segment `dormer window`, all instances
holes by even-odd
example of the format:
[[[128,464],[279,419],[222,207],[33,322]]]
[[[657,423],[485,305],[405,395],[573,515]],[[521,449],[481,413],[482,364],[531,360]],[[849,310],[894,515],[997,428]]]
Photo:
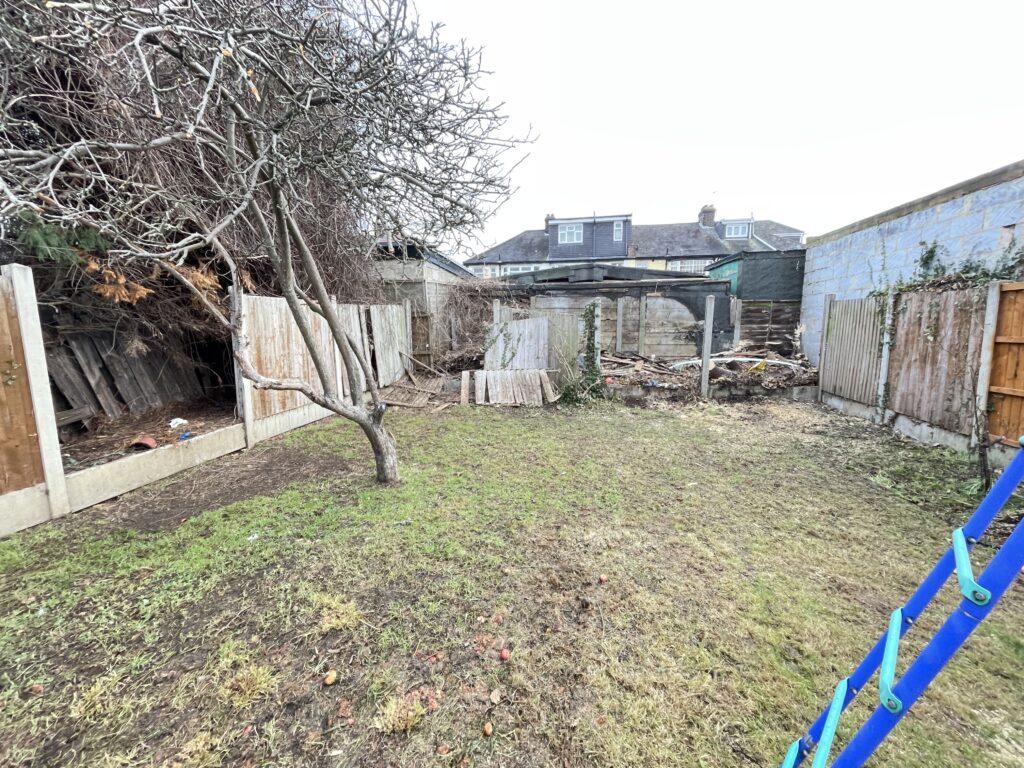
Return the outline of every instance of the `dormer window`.
[[[583,242],[583,223],[577,223],[575,224],[558,224],[558,244],[577,244]]]
[[[725,223],[725,238],[730,239],[749,238],[749,222],[742,222],[740,223]]]
[[[623,221],[619,220],[614,222],[613,227],[613,241],[617,242],[621,242],[623,239],[623,235],[624,225]]]

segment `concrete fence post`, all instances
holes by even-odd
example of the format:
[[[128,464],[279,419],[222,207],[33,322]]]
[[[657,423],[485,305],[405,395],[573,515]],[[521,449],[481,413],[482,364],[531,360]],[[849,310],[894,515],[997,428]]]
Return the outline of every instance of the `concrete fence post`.
[[[833,302],[835,301],[835,294],[827,294],[824,299],[823,316],[819,348],[818,373],[818,385],[817,402],[823,401],[823,380],[826,368],[827,344],[829,325]]]
[[[11,264],[2,267],[2,274],[10,280],[26,366],[26,371],[50,513],[54,519],[70,513],[70,507],[47,366],[38,308],[31,269],[25,265]]]
[[[880,362],[876,404],[879,423],[884,423],[888,399],[888,382],[890,355],[892,343],[895,303],[897,295],[893,290],[887,294],[880,354]]]
[[[236,392],[236,405],[243,422],[246,448],[251,448],[255,445],[254,422],[253,384],[250,380],[244,377],[236,359],[234,365]],[[229,292],[231,302],[239,302],[240,337],[248,343],[249,334],[248,313],[245,306],[245,293],[239,289],[231,288]],[[235,346],[235,338],[232,334],[231,345]]]
[[[704,399],[709,398],[710,388],[710,366],[714,326],[715,295],[707,295],[704,319],[704,332],[701,371],[701,394]]]
[[[989,390],[991,379],[992,366],[1001,295],[1002,291],[1000,283],[991,283],[988,287],[984,320],[983,332],[975,397],[975,421],[987,415]],[[970,445],[976,448],[980,439],[987,439],[988,434],[979,434],[979,425],[975,422],[972,427]]]
[[[647,296],[645,292],[639,297],[638,328],[638,353],[641,357],[646,355],[646,335],[647,313]]]
[[[622,350],[623,325],[625,308],[625,297],[619,297],[616,302],[616,326],[615,349],[615,354],[621,354]]]
[[[739,347],[742,336],[742,300],[734,297],[732,306],[734,314],[733,321],[733,348],[736,349]]]

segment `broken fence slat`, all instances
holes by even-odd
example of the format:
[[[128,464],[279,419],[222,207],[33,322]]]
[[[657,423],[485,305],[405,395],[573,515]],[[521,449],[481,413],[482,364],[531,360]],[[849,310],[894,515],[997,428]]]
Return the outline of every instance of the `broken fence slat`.
[[[556,395],[548,374],[547,370],[541,370],[539,373],[539,377],[544,396],[549,404],[555,402],[559,399],[560,395]]]

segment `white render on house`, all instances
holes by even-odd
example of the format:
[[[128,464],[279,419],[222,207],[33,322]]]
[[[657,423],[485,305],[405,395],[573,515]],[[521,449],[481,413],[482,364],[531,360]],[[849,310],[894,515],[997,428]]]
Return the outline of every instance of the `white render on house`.
[[[938,259],[951,273],[971,260],[992,268],[1004,255],[1020,247],[1024,233],[1024,160],[948,188],[822,236],[808,239],[806,255],[801,321],[803,329],[801,343],[803,351],[814,365],[819,359],[825,296],[832,293],[838,299],[861,298],[899,282],[914,279],[924,247],[922,243],[939,245]]]

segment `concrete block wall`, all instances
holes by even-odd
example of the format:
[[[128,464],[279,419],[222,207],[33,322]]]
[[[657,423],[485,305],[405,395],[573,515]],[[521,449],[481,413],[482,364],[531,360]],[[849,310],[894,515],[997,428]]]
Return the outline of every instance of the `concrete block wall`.
[[[883,290],[895,283],[914,279],[922,251],[921,242],[940,244],[940,259],[949,271],[955,271],[970,259],[992,267],[1001,259],[1011,243],[1024,244],[1024,165],[1022,161],[809,241],[806,256],[801,315],[803,350],[814,364],[818,363],[825,296],[831,293],[838,299],[862,298],[875,290]]]

